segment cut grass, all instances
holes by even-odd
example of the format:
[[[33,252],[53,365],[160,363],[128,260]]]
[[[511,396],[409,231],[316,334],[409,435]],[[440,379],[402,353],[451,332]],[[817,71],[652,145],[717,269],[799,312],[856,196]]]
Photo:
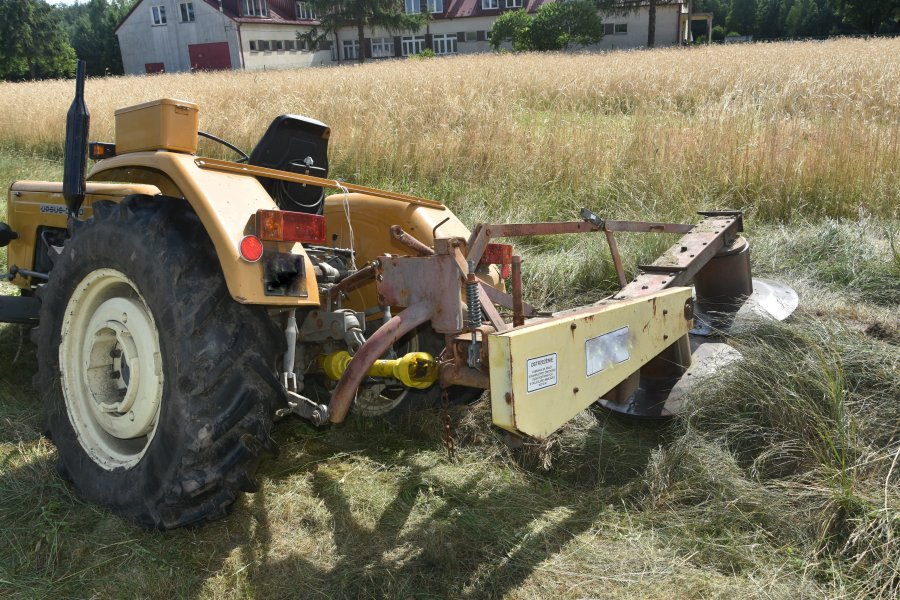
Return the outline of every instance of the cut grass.
[[[448,462],[441,447],[439,415],[426,409],[383,420],[353,419],[344,427],[320,431],[295,420],[277,427],[281,456],[263,466],[261,492],[242,498],[230,518],[198,528],[160,534],[141,531],[103,510],[80,502],[54,472],[55,449],[40,434],[39,410],[28,381],[36,366],[26,334],[18,360],[0,378],[0,592],[9,597],[396,598],[690,597],[761,598],[804,596],[891,598],[898,590],[898,469],[887,479],[900,439],[898,345],[864,334],[869,319],[897,329],[895,307],[864,307],[827,279],[818,288],[858,306],[857,318],[818,316],[823,306],[812,292],[795,318],[786,323],[758,323],[732,340],[746,357],[739,367],[700,389],[684,418],[668,423],[638,423],[595,410],[580,413],[549,445],[512,452],[491,425],[486,403],[454,409],[461,456]],[[853,229],[853,223],[819,222],[772,230],[772,240],[754,244],[755,266],[762,273],[801,231],[815,240],[835,227]],[[850,256],[853,247],[865,246],[856,268],[877,269],[890,255],[885,228],[869,223],[866,236],[835,235],[835,256]],[[20,347],[21,327],[1,326],[0,359],[8,366]],[[799,264],[797,273],[779,265],[782,278],[816,278]],[[568,289],[558,300],[569,303],[578,292]]]
[[[99,80],[88,83],[98,138],[111,133],[112,105],[133,103],[163,94],[199,99],[207,127],[250,147],[275,113],[305,111],[334,125],[332,173],[363,183],[444,199],[466,223],[572,219],[586,205],[608,217],[692,221],[693,209],[747,207],[754,273],[786,280],[801,291],[800,312],[787,323],[755,323],[731,340],[745,356],[739,365],[698,389],[681,419],[663,423],[634,422],[594,409],[581,413],[547,443],[510,451],[491,424],[487,403],[453,409],[460,454],[456,462],[445,458],[436,411],[403,412],[381,421],[351,418],[344,427],[317,430],[293,418],[275,429],[281,455],[263,465],[260,492],[241,498],[228,520],[163,534],[142,531],[104,510],[82,503],[54,472],[55,448],[42,436],[39,402],[29,382],[37,367],[25,327],[0,326],[0,596],[12,598],[666,598],[895,598],[900,592],[900,411],[900,317],[898,291],[898,169],[896,41],[795,44],[582,56],[475,57],[288,73],[209,74]],[[48,118],[24,123],[7,114],[0,140],[0,179],[59,179],[61,146],[61,120],[71,91],[68,81],[0,86],[0,107],[32,106]],[[586,302],[616,288],[602,237],[521,240],[529,300],[550,308]],[[620,244],[629,272],[673,242],[669,236],[622,235]],[[262,110],[230,92],[236,84],[273,90]],[[403,99],[410,86],[441,118]]]

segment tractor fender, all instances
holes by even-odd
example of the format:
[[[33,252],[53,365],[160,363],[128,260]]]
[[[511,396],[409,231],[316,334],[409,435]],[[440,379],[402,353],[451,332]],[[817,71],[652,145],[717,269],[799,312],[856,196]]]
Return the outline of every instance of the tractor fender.
[[[241,258],[238,245],[243,237],[256,232],[255,216],[258,209],[277,209],[276,204],[255,177],[199,168],[193,155],[163,151],[124,154],[97,162],[86,177],[90,181],[111,181],[155,185],[163,195],[182,197],[190,204],[213,243],[230,294],[238,303],[274,306],[320,306],[319,293],[311,262],[300,243],[276,243],[266,248],[302,256],[305,264],[306,282],[306,296],[269,296],[264,293],[264,259],[255,263],[248,262]]]

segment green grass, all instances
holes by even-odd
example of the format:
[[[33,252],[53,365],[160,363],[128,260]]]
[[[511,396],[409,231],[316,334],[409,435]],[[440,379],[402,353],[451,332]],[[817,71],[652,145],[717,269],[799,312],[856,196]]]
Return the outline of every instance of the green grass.
[[[55,448],[41,434],[40,402],[29,382],[36,368],[26,328],[0,324],[0,593],[10,598],[586,598],[781,598],[808,597],[893,598],[900,590],[900,337],[898,333],[897,220],[868,218],[857,220],[796,221],[787,226],[749,219],[755,273],[792,282],[802,294],[801,309],[788,323],[758,323],[731,340],[744,354],[744,362],[699,390],[684,417],[665,423],[635,422],[594,410],[584,411],[548,443],[511,451],[491,424],[487,405],[454,408],[461,455],[449,461],[441,445],[439,415],[427,409],[380,420],[352,419],[344,426],[317,430],[293,418],[276,429],[281,455],[263,465],[260,492],[242,497],[230,518],[201,527],[164,533],[145,532],[101,509],[82,503],[54,470]],[[577,244],[561,238],[551,242],[529,241],[523,246],[530,299],[563,306],[612,288],[615,282],[599,239]],[[475,189],[476,202],[450,201],[468,222],[573,217],[578,202],[493,210],[484,189]],[[0,153],[0,177],[59,178],[59,163]],[[670,242],[666,238],[627,236],[621,241],[629,270]],[[420,184],[422,193],[446,198],[447,184]]]
[[[203,106],[201,126],[250,148],[275,114],[301,111],[332,124],[331,173],[348,181],[442,199],[467,223],[574,219],[584,205],[606,218],[694,221],[696,209],[744,208],[755,274],[789,282],[801,295],[800,310],[786,323],[755,322],[729,339],[744,360],[698,388],[680,418],[663,423],[625,420],[595,408],[582,412],[549,441],[512,450],[491,423],[488,403],[453,408],[460,456],[450,461],[442,447],[440,414],[425,409],[318,430],[294,418],[275,428],[281,455],[263,464],[260,492],[240,498],[230,518],[198,527],[163,533],[143,531],[102,509],[81,502],[55,471],[56,448],[42,436],[41,402],[29,383],[37,367],[27,328],[0,324],[0,598],[417,598],[896,598],[900,593],[900,248],[896,62],[889,61],[895,42],[842,40],[823,44],[777,44],[584,56],[487,56],[275,73],[228,73],[92,80],[88,85],[97,136],[112,135],[112,108],[165,95],[195,99]],[[62,126],[70,83],[46,82],[3,86],[8,127],[0,134],[0,181],[61,178]],[[528,301],[551,309],[592,301],[618,287],[601,235],[519,240]],[[673,242],[672,236],[618,235],[629,274]],[[267,89],[266,100],[230,96],[235,86]],[[21,121],[23,104],[44,118]],[[413,80],[422,106],[408,101]],[[6,270],[6,251],[0,248],[0,274]],[[0,294],[17,292],[0,281]]]

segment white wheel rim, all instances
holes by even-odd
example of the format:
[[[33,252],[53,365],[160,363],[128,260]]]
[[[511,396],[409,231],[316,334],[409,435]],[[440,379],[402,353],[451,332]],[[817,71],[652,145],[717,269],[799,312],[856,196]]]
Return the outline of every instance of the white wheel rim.
[[[162,356],[157,328],[150,310],[134,283],[122,273],[113,269],[100,269],[90,273],[76,287],[68,303],[61,328],[60,363],[62,389],[68,416],[81,446],[96,464],[107,470],[132,467],[140,461],[156,432],[163,391]]]

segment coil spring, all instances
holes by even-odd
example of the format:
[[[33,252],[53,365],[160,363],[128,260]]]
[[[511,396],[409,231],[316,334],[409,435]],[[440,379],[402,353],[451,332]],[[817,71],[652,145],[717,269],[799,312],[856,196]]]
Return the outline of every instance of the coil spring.
[[[479,327],[482,321],[481,312],[481,304],[478,292],[478,285],[477,281],[468,281],[466,287],[469,328],[474,329]],[[469,269],[470,279],[474,279],[474,261],[469,261]]]

